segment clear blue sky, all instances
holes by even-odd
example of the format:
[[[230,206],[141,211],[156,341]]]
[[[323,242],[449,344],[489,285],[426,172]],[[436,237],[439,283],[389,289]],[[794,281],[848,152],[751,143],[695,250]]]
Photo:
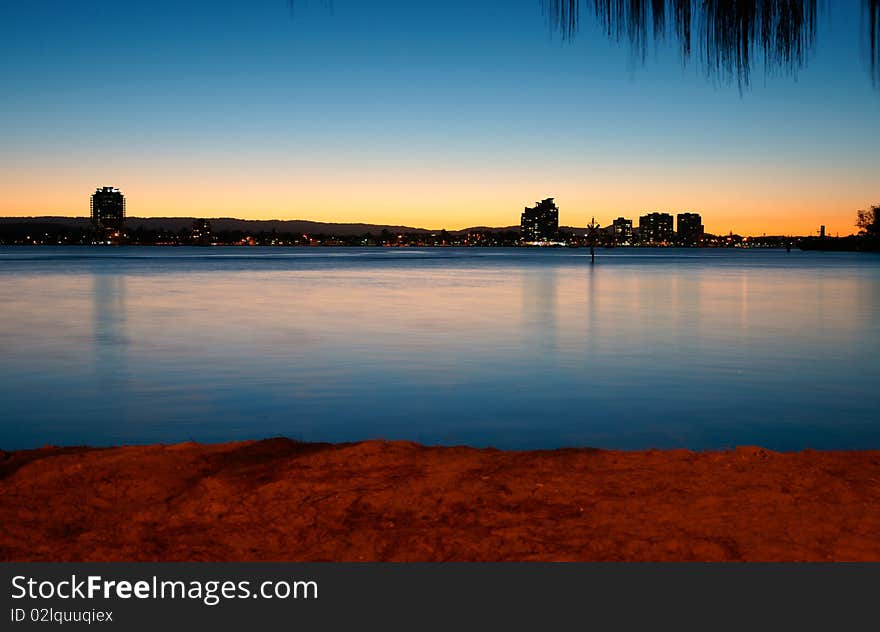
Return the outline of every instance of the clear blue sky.
[[[798,78],[755,75],[753,86],[741,96],[737,88],[708,81],[697,62],[684,67],[671,48],[655,46],[646,64],[634,63],[627,48],[608,41],[586,18],[577,40],[566,44],[548,30],[537,0],[334,0],[331,12],[322,0],[311,0],[292,14],[286,0],[212,0],[131,2],[119,0],[0,0],[0,137],[0,215],[54,214],[85,215],[89,192],[99,185],[118,185],[127,193],[131,215],[203,215],[401,223],[439,228],[517,223],[521,206],[551,194],[560,201],[562,223],[574,225],[652,210],[702,211],[709,231],[806,232],[826,223],[832,232],[851,232],[856,209],[880,200],[880,91],[872,87],[862,52],[858,0],[835,1],[820,21],[816,52]]]

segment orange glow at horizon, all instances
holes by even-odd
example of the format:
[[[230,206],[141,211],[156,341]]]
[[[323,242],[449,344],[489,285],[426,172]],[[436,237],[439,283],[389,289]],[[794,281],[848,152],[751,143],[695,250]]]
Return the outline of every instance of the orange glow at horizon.
[[[560,225],[583,227],[594,217],[605,227],[620,215],[635,220],[642,214],[655,211],[701,213],[707,231],[714,234],[773,235],[809,235],[825,225],[829,234],[853,234],[856,211],[878,201],[867,176],[851,173],[845,186],[833,185],[836,175],[750,173],[747,187],[727,183],[744,181],[740,178],[722,178],[710,171],[681,175],[661,169],[623,176],[610,169],[591,167],[587,178],[575,168],[537,170],[525,165],[462,168],[388,165],[359,168],[343,165],[334,171],[316,166],[262,164],[213,172],[203,165],[178,165],[174,168],[133,166],[106,168],[86,166],[53,173],[51,188],[44,185],[46,174],[27,167],[9,170],[0,179],[0,216],[88,216],[90,194],[99,186],[118,186],[126,196],[128,216],[142,217],[196,216],[253,219],[297,219],[323,222],[385,224],[451,230],[479,226],[517,226],[523,207],[545,197],[555,197],[560,208]]]

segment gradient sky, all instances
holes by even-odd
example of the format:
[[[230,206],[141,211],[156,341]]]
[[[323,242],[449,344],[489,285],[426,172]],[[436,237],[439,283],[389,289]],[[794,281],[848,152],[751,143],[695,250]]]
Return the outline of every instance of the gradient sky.
[[[156,0],[149,2],[113,0],[0,0],[0,139],[0,215],[87,215],[89,194],[99,185],[119,186],[127,196],[129,214],[360,221],[440,228],[517,224],[522,207],[548,195],[558,199],[562,224],[582,226],[593,216],[605,224],[618,215],[633,217],[650,210],[701,212],[709,232],[807,234],[825,223],[831,233],[851,233],[856,210],[880,200],[880,89],[872,88],[863,54],[858,1],[840,0],[820,22],[816,52],[798,78],[755,76],[754,85],[740,97],[738,88],[707,80],[696,62],[684,67],[671,49],[657,46],[645,65],[634,63],[627,47],[608,42],[588,21],[573,44],[551,35],[536,0],[334,0],[331,12],[316,0],[292,14],[286,0]]]

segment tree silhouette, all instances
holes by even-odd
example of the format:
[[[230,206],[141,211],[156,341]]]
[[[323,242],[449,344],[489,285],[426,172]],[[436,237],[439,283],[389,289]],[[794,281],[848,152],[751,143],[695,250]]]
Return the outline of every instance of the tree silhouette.
[[[749,85],[754,68],[760,64],[767,73],[794,74],[805,65],[815,43],[817,11],[817,0],[539,0],[551,28],[567,41],[578,34],[583,12],[591,14],[609,38],[628,43],[635,57],[645,60],[651,43],[669,38],[675,40],[683,61],[688,62],[696,53],[709,77],[737,84],[741,89]],[[871,80],[880,88],[880,0],[849,0],[862,3],[866,54]],[[332,10],[334,0],[288,0],[291,7],[316,3]],[[833,0],[828,9],[842,0]]]
[[[676,40],[683,60],[689,61],[695,48],[707,73],[712,77],[735,82],[742,88],[749,85],[754,67],[760,63],[769,72],[780,71],[791,74],[803,67],[815,43],[817,0],[541,0],[545,13],[550,19],[551,26],[565,39],[573,38],[578,31],[582,6],[590,11],[610,38],[628,42],[635,56],[645,59],[649,43],[671,36]],[[875,85],[880,84],[880,0],[861,0],[863,8],[870,73]]]
[[[867,235],[872,236],[880,236],[880,203],[868,209],[859,210],[857,214],[857,219],[856,226]]]
[[[880,85],[880,0],[864,0],[864,10],[866,13],[864,20],[867,25],[867,37],[869,52],[869,62],[872,76],[875,86]]]

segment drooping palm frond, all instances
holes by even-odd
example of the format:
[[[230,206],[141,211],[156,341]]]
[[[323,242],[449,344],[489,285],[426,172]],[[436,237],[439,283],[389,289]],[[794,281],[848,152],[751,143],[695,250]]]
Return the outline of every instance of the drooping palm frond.
[[[763,67],[766,72],[794,74],[804,66],[814,46],[817,22],[817,0],[539,0],[550,27],[564,39],[574,38],[579,29],[582,9],[588,9],[609,38],[628,43],[635,56],[645,59],[651,43],[670,36],[675,42],[684,61],[690,60],[696,50],[707,73],[712,77],[737,83],[741,88],[748,85],[756,67]],[[860,0],[863,4],[869,68],[876,86],[880,87],[880,0]],[[290,5],[317,2],[332,8],[332,0],[288,0]]]
[[[608,36],[619,41],[628,41],[637,56],[644,58],[647,52],[648,44],[651,37],[658,40],[664,38],[671,30],[680,44],[682,56],[686,59],[691,55],[691,40],[692,4],[691,0],[583,0],[592,5],[592,11],[599,24]],[[562,0],[541,0],[546,4],[553,4]],[[578,5],[578,0],[569,0],[571,4]],[[573,11],[580,11],[577,5]]]
[[[767,71],[778,69],[791,74],[802,68],[815,40],[816,12],[816,0],[707,0],[704,4],[705,9],[700,21],[700,36],[703,43],[701,51],[710,73],[734,79],[742,84],[748,84],[753,67],[759,57]]]
[[[676,40],[683,59],[689,60],[696,47],[707,70],[711,75],[748,85],[755,64],[763,62],[765,69],[795,72],[803,66],[814,43],[816,22],[816,0],[584,0],[608,36],[628,43],[637,56],[644,58],[650,43],[671,34]],[[576,29],[581,0],[542,0],[546,13],[566,17],[563,35],[570,38]]]
[[[551,23],[567,40],[576,34],[582,7],[591,10],[600,25],[609,37],[628,43],[635,55],[644,59],[650,42],[665,38],[670,32],[676,40],[684,61],[691,59],[693,49],[697,49],[707,72],[712,76],[737,82],[741,87],[749,84],[754,68],[760,64],[769,72],[795,73],[804,66],[815,41],[817,14],[817,0],[540,0],[546,14],[554,17]],[[874,85],[880,88],[880,0],[860,0],[862,4],[868,65]],[[829,5],[832,11],[837,0]]]
[[[866,14],[863,18],[867,28],[867,43],[869,62],[872,79],[877,86],[880,86],[880,0],[864,0],[864,6]]]
[[[558,0],[553,2],[543,2],[542,6],[545,17],[547,18],[553,30],[560,33],[563,39],[567,39],[573,36],[578,30],[580,13],[578,0]]]

